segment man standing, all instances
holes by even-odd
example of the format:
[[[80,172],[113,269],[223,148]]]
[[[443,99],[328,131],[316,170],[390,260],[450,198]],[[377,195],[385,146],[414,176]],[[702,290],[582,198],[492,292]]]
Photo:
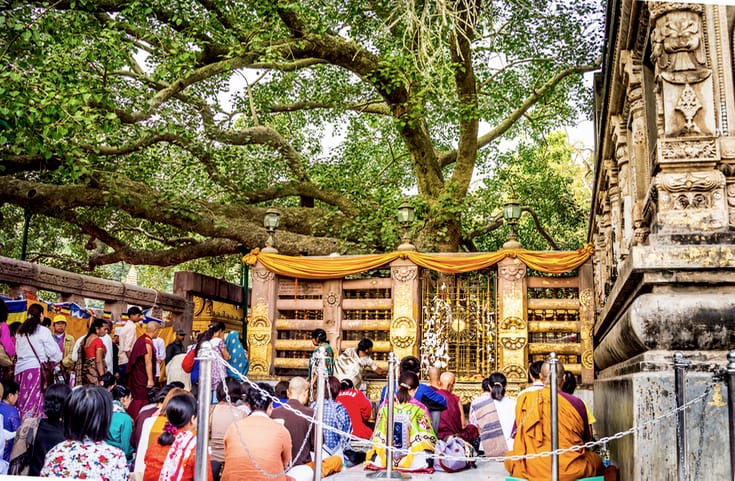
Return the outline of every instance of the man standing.
[[[135,342],[128,358],[129,366],[129,379],[130,389],[133,399],[128,408],[128,413],[135,419],[141,407],[147,403],[149,389],[155,386],[154,370],[155,355],[153,342],[153,338],[157,336],[160,329],[160,324],[155,321],[150,321],[145,327],[145,332]]]
[[[380,368],[371,357],[373,345],[372,339],[364,338],[358,342],[357,348],[348,348],[338,356],[334,363],[334,376],[339,380],[346,379],[350,379],[356,388],[364,391],[363,380],[363,375],[365,371],[371,371],[380,376],[387,375],[387,370]]]
[[[136,306],[131,306],[127,312],[127,319],[122,326],[117,329],[119,340],[118,367],[121,379],[126,383],[129,370],[129,359],[133,346],[136,341],[136,325],[142,318],[142,310]]]
[[[179,354],[186,354],[186,346],[184,345],[184,341],[186,337],[186,331],[182,329],[177,329],[175,338],[166,348],[165,360],[165,364],[168,365],[173,357]]]
[[[52,333],[59,347],[62,354],[62,359],[61,363],[64,370],[65,377],[68,379],[68,373],[71,373],[74,369],[74,363],[72,359],[72,355],[75,342],[74,337],[65,333],[67,325],[67,320],[65,316],[58,313],[53,319],[52,329]]]

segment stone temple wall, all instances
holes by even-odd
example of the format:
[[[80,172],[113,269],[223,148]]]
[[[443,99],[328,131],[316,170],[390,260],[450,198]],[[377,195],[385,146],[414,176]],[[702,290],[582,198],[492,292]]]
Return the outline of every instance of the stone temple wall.
[[[735,347],[735,90],[733,86],[733,6],[623,0],[608,3],[607,44],[603,68],[596,78],[596,176],[589,239],[597,249],[593,260],[596,315],[594,328],[596,377],[595,394],[596,436],[600,437],[627,430],[674,408],[673,354],[679,350],[691,362],[686,381],[687,400],[700,395],[712,379],[713,365],[725,366],[727,350]],[[674,417],[610,444],[612,460],[621,468],[621,480],[677,479],[675,421]],[[687,410],[689,479],[716,480],[729,478],[727,430],[727,409],[722,401],[707,400]]]

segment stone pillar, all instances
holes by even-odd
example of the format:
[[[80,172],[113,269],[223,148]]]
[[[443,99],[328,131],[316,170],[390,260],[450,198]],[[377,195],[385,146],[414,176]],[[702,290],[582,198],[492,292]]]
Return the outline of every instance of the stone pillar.
[[[594,380],[593,341],[593,328],[595,316],[595,308],[593,282],[593,274],[592,261],[589,260],[579,267],[579,308],[580,330],[581,363],[582,367],[581,374],[581,379],[583,384],[591,384]]]
[[[528,347],[527,298],[527,267],[519,259],[512,257],[507,257],[498,263],[498,303],[497,307],[498,329],[498,366],[503,366],[502,371],[509,383],[523,384],[527,383]]]
[[[342,278],[338,279],[328,280],[323,283],[323,316],[326,332],[331,345],[332,345],[336,356],[343,350],[341,347],[341,340],[342,310],[341,306],[342,294]]]
[[[393,284],[392,292],[393,308],[390,330],[390,341],[394,352],[399,360],[408,355],[418,355],[418,332],[420,325],[420,316],[421,300],[419,286],[418,266],[407,259],[397,259],[390,264]]]
[[[275,345],[273,341],[276,334],[275,328],[277,288],[277,277],[258,261],[251,271],[253,280],[251,298],[251,318],[248,324],[247,339],[249,350],[250,368],[249,375],[254,377],[271,375],[272,360],[275,356]]]

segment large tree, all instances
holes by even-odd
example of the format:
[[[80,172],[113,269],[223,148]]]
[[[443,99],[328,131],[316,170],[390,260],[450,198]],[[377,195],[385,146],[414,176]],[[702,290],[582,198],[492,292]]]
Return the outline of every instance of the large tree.
[[[509,141],[522,133],[532,153],[544,148],[546,133],[579,117],[591,98],[582,81],[583,74],[597,68],[601,42],[601,2],[535,0],[426,2],[409,0],[269,1],[189,0],[59,0],[55,2],[4,2],[0,18],[0,201],[5,228],[21,226],[22,208],[46,225],[35,237],[50,232],[75,247],[47,245],[48,250],[71,257],[87,268],[119,262],[164,266],[241,252],[264,244],[263,214],[268,207],[278,206],[283,214],[276,241],[280,253],[378,252],[394,248],[399,235],[393,213],[404,196],[411,195],[421,220],[414,237],[421,249],[447,251],[488,246],[482,224],[499,204],[498,188],[526,192],[516,185],[524,176],[499,176],[499,168],[515,145]],[[530,191],[523,203],[546,202],[550,211],[578,212],[578,204],[566,204],[563,193],[544,188]],[[563,237],[580,224],[577,218],[549,226]]]

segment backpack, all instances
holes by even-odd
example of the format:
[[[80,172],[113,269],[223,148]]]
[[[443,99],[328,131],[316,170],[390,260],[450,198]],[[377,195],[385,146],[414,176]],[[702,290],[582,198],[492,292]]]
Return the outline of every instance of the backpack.
[[[183,370],[187,373],[191,373],[193,369],[195,361],[196,353],[196,348],[192,348],[187,353],[181,364]]]
[[[449,473],[460,471],[470,468],[476,468],[476,464],[474,459],[476,455],[475,451],[471,444],[465,441],[461,437],[451,435],[444,440],[438,440],[436,444],[434,454],[435,456],[434,469],[438,471],[443,471]]]

